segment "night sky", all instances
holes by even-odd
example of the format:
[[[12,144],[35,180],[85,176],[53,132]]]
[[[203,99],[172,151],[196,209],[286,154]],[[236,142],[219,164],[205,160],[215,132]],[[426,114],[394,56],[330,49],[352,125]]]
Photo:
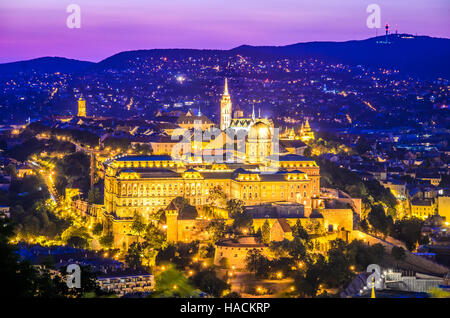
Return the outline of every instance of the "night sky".
[[[366,26],[368,4],[375,3],[381,7],[382,28],[378,30],[378,35],[384,33],[383,24],[389,23],[393,31],[450,38],[449,17],[450,1],[446,0],[284,0],[98,0],[1,0],[0,5],[0,63],[46,56],[58,56],[93,61],[98,61],[121,51],[140,49],[165,48],[190,48],[229,49],[243,44],[258,45],[282,45],[312,41],[341,41],[374,37],[377,31]],[[66,7],[71,3],[81,6],[81,29],[69,29],[66,25],[66,20],[70,13],[66,13]]]

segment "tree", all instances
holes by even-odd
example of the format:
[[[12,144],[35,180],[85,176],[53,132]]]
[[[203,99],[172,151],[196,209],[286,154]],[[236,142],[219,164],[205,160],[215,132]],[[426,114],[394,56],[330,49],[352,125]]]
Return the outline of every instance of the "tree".
[[[136,144],[134,147],[134,152],[141,155],[149,155],[153,153],[151,146],[150,146],[147,144]]]
[[[64,195],[65,189],[66,187],[73,188],[80,188],[82,193],[88,193],[90,186],[90,157],[86,154],[82,152],[77,152],[63,157],[63,158],[56,161],[55,167],[54,171],[56,172],[55,185],[56,189],[60,195]]]
[[[66,242],[67,245],[72,246],[78,248],[85,248],[89,247],[91,240],[92,242],[92,238],[89,233],[89,232],[86,227],[77,227],[71,226],[73,227],[70,227],[65,231],[61,234],[61,239]]]
[[[433,298],[450,298],[450,292],[437,287],[433,288],[431,288],[428,292],[429,295]]]
[[[402,261],[406,258],[406,254],[405,251],[402,247],[394,246],[391,251],[391,254],[393,258],[397,261]]]
[[[340,241],[344,244],[334,244],[334,247],[328,251],[328,257],[327,262],[325,268],[323,280],[326,285],[332,288],[341,287],[348,284],[351,280],[354,275],[350,269],[352,265],[352,261],[347,252],[346,247],[346,242]]]
[[[199,289],[215,297],[220,297],[225,290],[231,287],[225,282],[217,277],[213,269],[208,269],[206,270],[200,271],[194,274],[190,279],[193,285]]]
[[[291,241],[285,239],[282,241],[274,241],[270,242],[269,246],[269,250],[272,254],[274,258],[289,257],[291,257],[290,252],[289,254]]]
[[[191,297],[197,295],[194,287],[190,284],[188,280],[180,271],[176,270],[171,264],[165,266],[167,269],[156,275],[155,280],[155,287],[154,292],[151,293],[150,297],[163,297],[161,298],[180,297],[184,298]]]
[[[294,284],[297,290],[302,297],[316,297],[318,291],[326,270],[326,266],[324,258],[320,255],[316,263],[309,265],[305,272],[299,272],[294,279]]]
[[[144,237],[146,244],[148,244],[150,248],[158,250],[163,249],[167,246],[166,234],[163,232],[157,227],[152,223],[150,223],[146,226],[145,230]]]
[[[413,250],[421,238],[421,230],[423,225],[423,221],[417,218],[412,218],[408,219],[397,220],[394,224],[392,234],[394,237],[404,242],[406,246],[409,250]]]
[[[220,259],[219,263],[222,268],[229,269],[230,267],[230,262],[228,258],[224,257]]]
[[[49,262],[42,263],[41,269],[38,269],[27,261],[21,261],[13,246],[9,243],[10,239],[14,234],[12,225],[6,220],[0,219],[0,274],[2,278],[2,287],[0,290],[0,297],[5,298],[41,297],[46,298],[51,298],[82,297],[88,292],[95,293],[96,295],[100,292],[96,283],[95,273],[92,273],[89,268],[81,266],[81,289],[74,288],[70,290],[67,286],[66,281],[67,272],[63,269],[60,275],[54,275],[48,270],[52,267]]]
[[[384,247],[379,243],[369,246],[362,241],[358,240],[353,240],[350,244],[346,244],[340,248],[344,250],[349,260],[350,264],[355,266],[356,270],[363,271],[366,269],[369,264],[379,264],[383,261],[385,253]]]
[[[359,224],[359,228],[364,232],[368,232],[369,230],[369,225],[367,221],[367,219],[363,219]]]
[[[263,256],[259,250],[255,249],[252,249],[248,251],[246,258],[246,266],[249,271],[254,272],[256,277],[259,278],[264,278],[268,277],[270,268],[270,263],[268,259],[264,256]]]
[[[207,227],[206,229],[209,235],[212,242],[215,243],[224,237],[225,234],[227,230],[227,227],[224,221],[218,220],[213,220]]]
[[[93,234],[98,236],[101,235],[103,228],[103,227],[102,223],[98,222],[99,223],[95,223],[92,230]]]
[[[102,247],[107,249],[112,248],[114,241],[114,237],[112,233],[110,233],[100,237],[99,242]]]
[[[231,199],[226,202],[226,207],[230,218],[234,218],[244,212],[244,207],[245,205],[243,201],[239,199]]]
[[[386,236],[387,235],[392,232],[393,221],[391,216],[386,216],[383,206],[380,204],[376,204],[378,205],[373,206],[371,211],[368,216],[368,219],[371,225],[377,230],[382,233]]]
[[[144,219],[140,213],[136,212],[134,212],[133,221],[131,226],[131,230],[139,236],[141,236],[141,233],[145,231],[146,227],[146,225]]]
[[[258,268],[258,263],[260,259],[262,256],[260,251],[256,249],[252,249],[248,251],[246,258],[246,264],[247,269],[251,272],[256,272]]]
[[[261,234],[261,240],[263,244],[269,244],[270,242],[270,225],[268,221],[266,219],[262,227]]]
[[[111,137],[107,137],[103,142],[103,144],[105,147],[109,147],[115,150],[116,149],[120,149],[125,151],[129,149],[131,147],[131,143],[129,139],[129,138],[124,137],[122,138]]]
[[[296,260],[300,260],[305,258],[307,254],[307,246],[304,241],[297,237],[295,237],[291,242],[290,240],[287,246],[289,255],[294,259]]]
[[[66,243],[67,245],[72,247],[81,249],[85,249],[89,247],[89,243],[86,238],[78,236],[71,236],[67,241]]]
[[[235,215],[232,227],[235,230],[246,230],[250,232],[253,228],[253,219],[251,215],[247,212],[245,212]]]
[[[221,208],[225,208],[227,204],[226,195],[223,191],[223,189],[219,186],[215,186],[210,190],[208,198],[208,202],[213,206]]]
[[[141,268],[142,266],[142,256],[143,249],[141,244],[135,242],[130,245],[128,249],[127,253],[125,256],[125,262],[127,266],[135,270]]]
[[[298,238],[301,240],[309,241],[309,237],[308,233],[303,227],[300,220],[298,218],[297,221],[295,225],[293,226],[292,230],[292,234],[294,238]]]

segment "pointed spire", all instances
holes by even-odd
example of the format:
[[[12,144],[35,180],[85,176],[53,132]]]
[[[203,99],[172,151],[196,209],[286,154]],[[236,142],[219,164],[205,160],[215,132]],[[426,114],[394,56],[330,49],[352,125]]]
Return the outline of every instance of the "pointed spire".
[[[228,88],[228,83],[227,78],[225,78],[224,93],[224,95],[229,95]]]
[[[259,106],[259,118],[261,118],[261,110]]]
[[[201,110],[201,106],[199,106],[198,115],[199,117],[202,116]]]
[[[307,117],[305,124],[305,128],[308,129],[310,128],[309,122]]]
[[[252,120],[255,121],[255,116],[254,103],[252,106]]]

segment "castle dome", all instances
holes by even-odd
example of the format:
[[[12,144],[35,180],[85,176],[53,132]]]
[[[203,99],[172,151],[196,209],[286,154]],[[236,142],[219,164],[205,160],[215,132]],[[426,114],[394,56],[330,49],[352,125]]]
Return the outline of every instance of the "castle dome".
[[[266,139],[266,140],[271,138],[271,134],[270,129],[268,125],[260,121],[259,121],[255,123],[255,124],[251,126],[249,133],[249,138],[252,139],[260,139],[258,140]]]

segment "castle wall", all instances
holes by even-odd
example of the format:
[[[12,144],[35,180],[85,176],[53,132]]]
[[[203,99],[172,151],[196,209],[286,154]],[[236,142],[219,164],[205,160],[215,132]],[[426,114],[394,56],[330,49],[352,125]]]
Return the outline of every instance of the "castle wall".
[[[216,246],[214,258],[214,265],[221,266],[223,257],[227,260],[230,268],[234,266],[235,269],[240,269],[245,270],[246,262],[246,258],[250,250],[255,249],[261,251],[262,255],[268,256],[268,247],[247,247],[243,246]]]
[[[353,211],[350,209],[324,209],[320,211],[324,219],[324,225],[327,230],[329,226],[333,226],[333,230],[341,230],[343,227],[347,231],[353,231]]]

